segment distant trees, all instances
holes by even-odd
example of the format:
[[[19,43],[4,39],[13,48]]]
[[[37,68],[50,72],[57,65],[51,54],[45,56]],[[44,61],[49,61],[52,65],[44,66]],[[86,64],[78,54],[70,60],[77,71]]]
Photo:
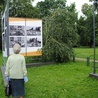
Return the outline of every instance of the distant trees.
[[[53,10],[57,8],[64,9],[66,8],[66,0],[43,0],[45,1],[38,2],[36,7],[41,11],[39,12],[40,18],[42,18],[46,16],[49,16]]]
[[[33,0],[13,0],[11,1],[10,2],[9,15],[9,16],[14,17],[22,17],[33,18],[37,18],[35,17],[39,18],[39,13],[38,15],[39,12],[35,6],[34,8],[32,4]]]
[[[3,7],[5,2],[6,1],[2,0],[0,2],[0,13],[3,9]]]
[[[89,5],[85,3],[82,7],[82,12],[84,15],[83,17],[82,15],[78,21],[78,33],[80,37],[80,41],[79,44],[83,46],[87,46],[92,47],[93,45],[93,16],[92,12],[93,14],[92,9],[92,5]],[[98,45],[98,41],[97,43],[98,39],[98,27],[97,29],[98,25],[98,15],[96,12],[95,16],[96,20],[95,26],[96,38],[96,45]]]

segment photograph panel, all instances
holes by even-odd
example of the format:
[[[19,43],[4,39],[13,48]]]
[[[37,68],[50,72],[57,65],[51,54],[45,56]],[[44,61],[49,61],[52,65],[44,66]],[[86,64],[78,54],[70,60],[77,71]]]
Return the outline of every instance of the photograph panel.
[[[15,43],[21,44],[20,45],[21,47],[25,47],[25,38],[23,37],[9,37],[9,47],[12,48]]]
[[[30,37],[27,37],[27,47],[41,47],[41,38],[39,37],[32,37],[34,38]]]
[[[10,25],[9,28],[9,36],[25,36],[25,32],[24,28],[26,28],[24,26],[20,26]]]
[[[32,26],[34,27],[31,26],[27,26],[26,29],[27,36],[41,36],[41,26],[37,27]]]

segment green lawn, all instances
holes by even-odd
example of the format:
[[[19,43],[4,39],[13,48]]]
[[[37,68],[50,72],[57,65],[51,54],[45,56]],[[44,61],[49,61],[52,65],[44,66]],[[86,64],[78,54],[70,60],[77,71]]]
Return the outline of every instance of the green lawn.
[[[90,57],[92,60],[94,57],[94,49],[92,48],[74,48],[75,54],[75,56],[81,58],[85,58]],[[95,50],[96,55],[95,56],[97,61],[98,59],[98,46]]]
[[[86,66],[86,62],[80,61],[75,61],[77,62],[72,62],[60,64],[56,64],[47,66],[34,67],[26,69],[28,70],[28,76],[29,80],[26,84],[26,91],[25,98],[98,98],[98,80],[93,78],[89,77],[89,75],[92,71],[92,64],[89,65],[91,66]],[[7,98],[4,95],[4,88],[2,80],[2,76],[0,73],[0,98]],[[1,60],[1,56],[0,58]]]
[[[85,62],[78,62],[78,61],[74,63],[73,62],[60,64],[56,65],[46,66],[39,67],[35,67],[28,69],[28,73],[29,81],[30,82],[26,83],[26,98],[98,98],[98,80],[94,79],[89,77],[89,73],[93,72],[92,71],[92,67],[88,66],[86,66]]]

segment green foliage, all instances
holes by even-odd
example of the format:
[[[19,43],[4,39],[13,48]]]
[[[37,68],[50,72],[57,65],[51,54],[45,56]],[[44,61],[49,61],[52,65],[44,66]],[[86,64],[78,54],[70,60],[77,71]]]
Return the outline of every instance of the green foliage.
[[[45,0],[37,3],[37,7],[40,11],[40,12],[39,15],[40,13],[40,18],[42,18],[50,15],[53,10],[57,8],[65,9],[66,7],[66,0]]]
[[[82,7],[82,14],[83,12],[84,16],[85,17],[81,16],[78,22],[78,33],[80,36],[80,43],[79,44],[83,46],[83,45],[86,46],[92,47],[93,45],[93,20],[94,22],[93,17],[93,13],[92,9],[93,11],[92,5],[89,5],[85,3]],[[98,35],[98,27],[97,29],[98,25],[98,13],[95,13],[95,33],[96,39],[95,37],[96,43],[96,45],[98,45],[97,41]],[[98,12],[98,9],[95,11]]]
[[[3,10],[3,8],[5,4],[5,0],[0,0],[0,15]]]
[[[88,16],[92,14],[92,5],[90,5],[86,3],[82,6],[82,13],[86,16]]]
[[[10,1],[10,5],[9,14],[11,17],[17,16],[15,17],[24,17],[22,16],[26,17],[27,12],[26,9],[30,9],[30,7],[32,7],[31,3],[30,5],[30,0],[14,0]],[[30,10],[27,11],[29,12]]]
[[[77,19],[77,15],[73,9],[73,13],[72,11],[70,6],[67,10],[65,9],[55,9],[51,14],[51,16],[45,18],[43,25],[44,24],[43,36],[45,37],[43,37],[44,41],[43,54],[45,57],[45,58],[49,58],[51,57],[55,60],[53,61],[61,62],[68,61],[72,55],[73,53],[72,47],[75,45],[76,45],[78,39],[77,30],[75,24],[75,20]],[[71,11],[72,13],[70,13]]]
[[[9,14],[10,17],[21,17],[34,18],[39,18],[39,13],[38,15],[39,11],[36,7],[33,7],[32,4],[33,0],[12,0],[14,1],[10,1],[10,5]]]

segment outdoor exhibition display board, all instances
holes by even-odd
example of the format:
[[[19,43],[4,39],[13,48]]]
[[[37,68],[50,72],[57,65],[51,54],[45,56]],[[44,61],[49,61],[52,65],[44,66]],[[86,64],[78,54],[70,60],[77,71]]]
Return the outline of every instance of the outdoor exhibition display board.
[[[4,58],[5,56],[6,58],[8,53],[9,55],[13,54],[13,52],[12,48],[15,43],[19,43],[21,46],[21,51],[20,53],[25,56],[38,56],[42,55],[41,48],[42,50],[42,21],[41,19],[37,19],[21,18],[13,18],[13,17],[11,18],[10,16],[9,21],[9,26],[8,25],[7,27],[9,27],[8,31],[7,31],[6,27],[6,20],[4,19],[7,19],[2,17],[2,25],[3,23],[2,29],[3,27],[2,32],[2,38],[3,54]]]

